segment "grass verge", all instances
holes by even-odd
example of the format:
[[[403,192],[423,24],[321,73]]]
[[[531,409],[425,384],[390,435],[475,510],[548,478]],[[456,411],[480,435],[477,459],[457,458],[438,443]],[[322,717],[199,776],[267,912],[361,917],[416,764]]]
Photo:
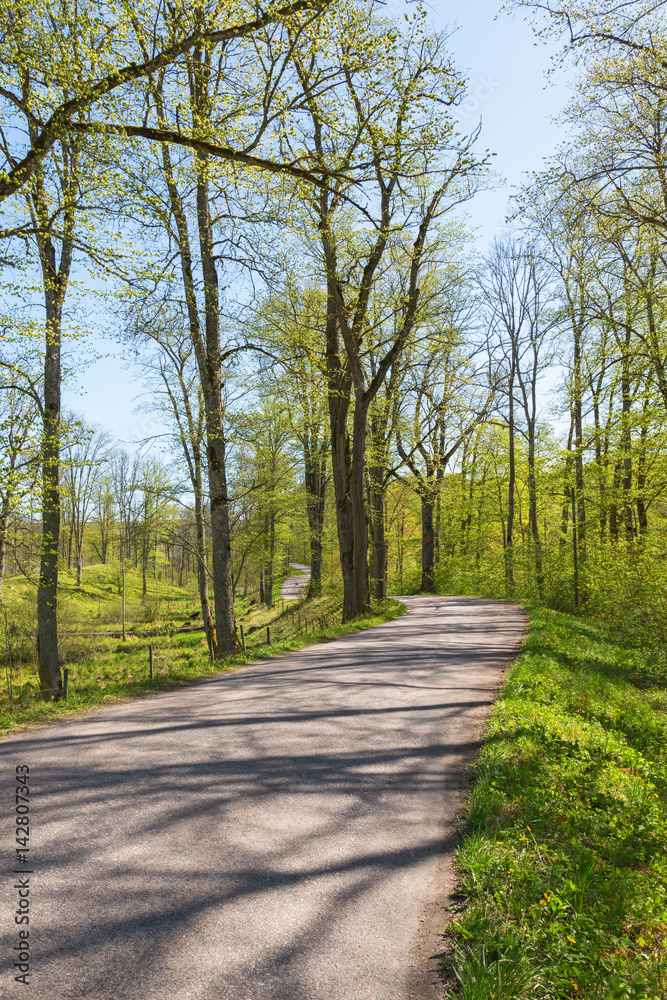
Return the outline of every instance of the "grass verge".
[[[95,657],[80,661],[70,667],[70,693],[67,701],[45,702],[32,697],[23,705],[17,701],[12,712],[8,707],[7,698],[0,714],[0,735],[74,716],[153,691],[166,689],[217,673],[237,669],[258,659],[282,654],[305,646],[338,638],[392,619],[404,613],[406,607],[398,601],[387,600],[374,606],[371,612],[343,624],[339,623],[342,604],[335,598],[323,597],[299,602],[285,602],[285,608],[240,610],[247,634],[246,653],[230,656],[211,665],[202,633],[170,634],[167,628],[160,637],[153,624],[144,636],[133,636],[125,641],[101,639]],[[151,683],[148,674],[148,656],[149,644],[153,651],[154,678]],[[15,693],[24,689],[16,667]],[[271,644],[266,643],[266,625],[269,625]]]
[[[457,858],[460,891],[448,928],[452,952],[444,964],[459,984],[446,995],[464,1000],[509,1000],[565,998],[592,1000],[644,1000],[667,997],[667,665],[660,653],[620,644],[603,624],[539,608],[528,608],[531,624],[522,653],[510,671],[490,719],[487,738],[475,768],[463,839]]]

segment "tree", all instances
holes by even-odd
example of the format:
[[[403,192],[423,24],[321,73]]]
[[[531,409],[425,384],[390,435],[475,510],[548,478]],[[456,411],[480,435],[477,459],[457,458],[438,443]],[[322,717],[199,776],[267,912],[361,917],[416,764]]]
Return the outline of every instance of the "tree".
[[[520,202],[523,213],[530,219],[541,243],[541,255],[557,279],[556,295],[560,302],[561,328],[570,345],[568,387],[573,436],[574,483],[567,491],[574,490],[574,511],[577,520],[572,529],[577,543],[575,557],[581,584],[580,593],[585,602],[587,594],[587,524],[584,461],[585,442],[584,433],[585,416],[584,405],[586,384],[584,368],[584,357],[586,338],[591,322],[590,298],[591,286],[597,275],[596,260],[600,249],[588,207],[587,191],[571,187],[558,176],[548,173],[538,179],[533,187]]]
[[[487,415],[493,399],[493,389],[480,382],[480,371],[475,369],[473,361],[475,353],[470,325],[474,322],[474,309],[464,303],[466,287],[462,281],[459,288],[447,288],[428,335],[411,355],[409,371],[401,390],[406,398],[397,430],[397,450],[411,475],[407,482],[419,497],[421,512],[421,591],[435,593],[435,572],[439,550],[440,527],[438,520],[442,487],[448,465]]]
[[[492,356],[499,351],[500,357],[492,362],[502,370],[502,393],[506,395],[508,407],[507,422],[509,434],[509,477],[506,538],[506,581],[510,594],[513,586],[513,537],[515,466],[515,435],[518,428],[527,440],[529,526],[532,537],[535,577],[540,598],[544,593],[543,560],[537,509],[536,448],[538,424],[538,382],[544,370],[553,360],[550,345],[555,323],[555,312],[551,306],[550,274],[531,247],[523,247],[511,237],[495,242],[487,261],[487,277],[483,284],[489,315],[490,328],[496,339],[491,349]],[[522,423],[516,420],[517,405],[522,412]]]
[[[291,422],[282,399],[269,395],[260,395],[256,407],[236,416],[235,425],[238,452],[237,459],[238,476],[235,482],[235,492],[250,499],[251,511],[246,530],[250,533],[259,568],[259,602],[269,607],[274,606],[274,581],[278,546],[285,542],[284,527],[290,514],[294,513],[300,499],[295,489],[295,465]]]
[[[75,557],[77,577],[77,588],[81,588],[82,580],[84,533],[95,509],[95,498],[102,464],[108,460],[110,438],[106,432],[87,427],[82,419],[74,416],[66,420],[66,435],[63,447],[63,459],[61,467],[61,490],[69,510],[68,568],[71,568],[72,551]]]
[[[132,539],[136,531],[138,516],[137,505],[140,475],[139,463],[136,457],[132,459],[124,452],[117,452],[110,457],[109,465],[118,518],[119,561],[121,578],[121,626],[123,639],[125,639],[125,619],[126,603],[125,576],[126,560],[130,555]]]
[[[320,188],[311,203],[309,239],[327,279],[326,350],[332,466],[344,595],[343,620],[348,620],[369,607],[368,541],[365,468],[369,409],[389,371],[408,343],[418,310],[421,274],[434,264],[438,219],[473,193],[481,167],[472,152],[475,136],[460,140],[449,109],[463,97],[463,82],[446,52],[444,36],[430,36],[422,30],[419,13],[406,35],[371,20],[343,34],[334,54],[344,69],[344,87],[319,99],[311,84],[321,70],[316,47],[300,50],[295,66],[307,95],[308,125],[296,128],[293,139],[286,137],[290,150],[306,149],[310,164],[332,178],[330,188]],[[392,265],[401,273],[404,292],[371,376],[366,359],[371,305],[380,276]],[[336,175],[342,168],[356,179],[356,188]]]
[[[216,167],[212,141],[226,142],[230,130],[245,135],[246,149],[253,149],[304,101],[301,94],[287,86],[294,46],[307,28],[317,35],[319,20],[317,14],[298,19],[291,29],[257,32],[256,45],[221,48],[217,58],[213,49],[197,45],[185,60],[181,80],[182,90],[174,92],[173,81],[160,73],[147,79],[146,100],[149,118],[157,124],[156,136],[169,136],[168,124],[186,111],[193,131],[207,136],[205,143],[195,143],[191,159],[175,159],[170,146],[165,141],[158,151],[161,187],[155,191],[155,162],[151,162],[148,195],[143,183],[134,183],[134,193],[153,228],[156,221],[178,249],[178,268],[189,332],[198,369],[205,418],[217,656],[238,649],[234,617],[234,587],[226,461],[227,455],[224,394],[228,375],[226,363],[236,350],[234,346],[229,354],[221,333],[220,280],[227,259],[219,244],[230,250],[235,261],[239,258],[236,233],[224,230],[225,221],[232,229],[239,202],[234,200],[234,176]],[[234,82],[234,58],[249,78]],[[322,170],[315,174],[293,167],[300,178],[323,177]],[[185,107],[181,102],[181,91],[187,95]],[[163,247],[171,261],[170,244]]]
[[[25,498],[34,488],[37,479],[39,462],[38,446],[35,437],[34,428],[38,413],[37,403],[16,381],[21,375],[11,368],[1,373],[4,384],[0,384],[0,606],[3,602],[2,587],[5,576],[10,525]]]
[[[130,311],[128,334],[133,344],[143,343],[145,351],[132,362],[140,371],[150,393],[150,406],[165,415],[174,429],[174,438],[178,444],[181,460],[178,464],[185,466],[194,503],[195,537],[199,596],[202,616],[210,657],[216,659],[216,639],[208,588],[209,573],[204,510],[206,485],[204,477],[206,464],[203,452],[205,435],[203,401],[189,332],[181,314],[167,304],[159,302],[151,307]]]
[[[295,276],[289,275],[278,289],[261,301],[249,324],[248,336],[260,350],[263,361],[261,380],[271,394],[283,398],[293,434],[302,448],[306,514],[308,523],[311,573],[308,589],[309,597],[320,596],[322,588],[322,546],[326,492],[329,479],[329,437],[327,425],[327,406],[325,362],[322,346],[325,324],[326,295],[322,288],[298,281]]]
[[[141,123],[141,97],[132,86],[166,70],[196,49],[201,52],[259,32],[273,24],[300,18],[304,13],[325,11],[331,0],[302,0],[267,9],[240,10],[237,3],[221,0],[210,5],[203,2],[171,4],[167,12],[157,5],[139,10],[130,4],[122,8],[112,2],[80,3],[74,8],[60,0],[34,0],[18,9],[11,0],[0,3],[0,35],[3,54],[1,66],[8,70],[14,86],[8,81],[0,90],[0,96],[12,113],[18,111],[30,122],[28,142],[6,151],[6,164],[0,175],[0,200],[18,193],[45,169],[45,160],[59,142],[71,145],[76,135],[133,137],[175,143],[227,161],[323,182],[296,165],[253,156],[251,150],[208,141],[195,128],[187,134],[177,121],[174,129],[120,123],[135,115]],[[26,79],[33,83],[27,92],[23,84]]]

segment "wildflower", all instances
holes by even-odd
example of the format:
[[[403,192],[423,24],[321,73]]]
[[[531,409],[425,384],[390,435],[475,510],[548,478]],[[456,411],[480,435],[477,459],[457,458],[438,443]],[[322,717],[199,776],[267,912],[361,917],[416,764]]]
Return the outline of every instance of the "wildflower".
[[[567,940],[573,944],[576,944],[576,940],[572,937],[569,935],[567,935]]]
[[[511,868],[509,870],[508,868],[508,873],[511,874],[512,874],[514,870],[515,869]]]
[[[545,906],[547,905],[546,901],[541,899],[539,902],[540,905],[544,907]]]

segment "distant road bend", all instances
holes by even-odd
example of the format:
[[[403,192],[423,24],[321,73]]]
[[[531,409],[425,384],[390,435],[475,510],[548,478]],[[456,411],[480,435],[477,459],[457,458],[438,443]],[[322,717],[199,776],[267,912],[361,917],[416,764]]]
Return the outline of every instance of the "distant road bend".
[[[5,857],[13,853],[10,790],[16,765],[29,765],[31,784],[31,856],[30,990],[13,980],[16,892],[9,877],[2,878],[2,934],[0,996],[52,1000],[429,1000],[439,997],[438,957],[456,819],[466,774],[505,667],[516,654],[526,624],[523,613],[511,604],[466,598],[409,597],[405,616],[362,632],[65,723],[37,729],[0,742],[5,790],[2,799]]]
[[[281,598],[286,599],[299,599],[303,594],[310,581],[311,573],[310,567],[290,561],[289,566],[299,571],[297,575],[293,575],[286,578],[282,584],[280,594]]]

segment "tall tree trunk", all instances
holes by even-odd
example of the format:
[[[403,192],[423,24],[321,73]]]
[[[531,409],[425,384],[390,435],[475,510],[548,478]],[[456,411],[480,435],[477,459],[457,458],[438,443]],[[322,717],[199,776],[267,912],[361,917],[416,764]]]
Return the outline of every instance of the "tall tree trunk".
[[[195,352],[204,406],[206,434],[206,457],[208,472],[211,530],[212,566],[217,658],[240,648],[235,631],[233,570],[226,471],[226,445],[222,396],[223,378],[219,321],[219,292],[210,209],[207,156],[198,154],[195,159],[197,224],[204,289],[205,333],[202,337],[196,287],[193,275],[193,260],[186,213],[177,187],[167,145],[162,145],[163,168],[177,233],[180,262],[191,338]],[[207,113],[208,68],[204,64],[204,54],[198,50],[193,53],[194,68],[191,78],[191,96],[193,116]],[[159,114],[162,119],[161,98],[155,94]]]
[[[374,464],[369,467],[369,509],[371,544],[371,562],[370,575],[372,596],[377,600],[384,600],[386,596],[387,556],[387,548],[385,524],[385,494],[386,466],[379,464]]]
[[[644,399],[640,432],[639,449],[637,468],[637,494],[636,498],[637,518],[640,538],[645,538],[648,532],[648,506],[645,493],[647,477],[646,472],[646,449],[649,421],[648,413],[650,400],[647,392]]]
[[[574,429],[574,416],[571,409],[570,420],[570,425],[567,446],[567,450],[563,476],[563,496],[565,497],[561,513],[561,525],[559,543],[559,552],[563,553],[567,544],[568,534],[568,525],[570,505],[571,491],[570,479],[572,466],[572,445]]]
[[[515,588],[514,569],[514,524],[516,477],[515,440],[514,404],[514,367],[512,367],[508,398],[509,409],[508,418],[509,444],[508,458],[509,464],[506,537],[505,556],[505,578],[507,594],[511,597]]]
[[[341,360],[337,317],[332,290],[328,289],[326,329],[326,358],[332,466],[337,531],[343,588],[343,621],[348,621],[358,614],[357,586],[354,570],[355,539],[350,485],[351,479],[351,468],[350,439],[348,429],[348,417],[351,395],[351,380],[347,363]]]
[[[11,506],[11,498],[8,490],[6,494],[3,498],[0,510],[0,608],[3,604],[3,586],[7,562],[7,545]]]
[[[368,560],[368,528],[365,498],[365,477],[366,443],[368,408],[364,401],[362,389],[356,389],[353,425],[352,452],[350,487],[353,517],[354,561],[354,573],[356,597],[356,615],[369,611],[370,603]]]
[[[72,565],[72,559],[74,547],[74,539],[75,525],[73,511],[70,511],[69,527],[67,543],[67,571],[71,573]]]
[[[535,466],[535,427],[532,421],[528,424],[528,479],[529,501],[529,524],[533,541],[536,581],[540,599],[543,599],[544,593],[543,558],[541,541],[539,531],[537,505],[537,492]]]
[[[626,326],[624,349],[621,364],[621,380],[622,402],[621,425],[621,442],[623,473],[622,483],[623,491],[623,517],[625,532],[626,545],[628,552],[633,552],[635,536],[633,514],[632,489],[633,472],[632,463],[631,421],[632,398],[631,389],[630,354],[630,328]]]
[[[62,169],[60,173],[62,209],[58,223],[60,234],[60,259],[59,263],[52,235],[53,205],[46,191],[42,169],[36,171],[27,197],[36,232],[44,292],[45,314],[45,340],[41,452],[42,528],[39,582],[37,597],[37,640],[40,687],[44,699],[59,698],[63,690],[59,659],[57,618],[58,562],[61,522],[60,481],[61,388],[61,353],[63,309],[73,260],[74,232],[78,191],[78,146],[76,141],[70,145],[62,142]],[[37,134],[32,122],[29,129],[33,142]]]
[[[576,535],[577,558],[579,581],[579,593],[582,603],[586,602],[588,590],[587,583],[587,533],[585,499],[583,420],[583,382],[581,370],[582,356],[582,325],[576,322],[573,327],[573,383],[574,445],[575,483],[575,505],[577,520]]]
[[[147,525],[144,524],[142,543],[142,557],[141,561],[142,573],[142,597],[141,602],[145,606],[147,593],[147,579],[148,557],[148,548]]]
[[[267,531],[268,539],[268,545],[267,560],[264,571],[264,600],[267,607],[272,608],[274,605],[274,571],[276,524],[275,514],[272,509],[268,517]]]
[[[236,651],[238,645],[235,634],[233,572],[226,472],[226,445],[222,396],[223,382],[219,320],[219,302],[218,279],[214,255],[207,173],[208,165],[207,160],[197,157],[197,212],[205,298],[205,356],[200,343],[195,345],[202,384],[206,418],[208,472],[210,496],[212,561],[216,635],[218,656]]]
[[[216,653],[216,640],[208,590],[208,576],[206,556],[206,543],[202,496],[201,467],[201,460],[197,454],[196,459],[196,466],[197,486],[195,490],[195,514],[196,536],[197,565],[198,587],[202,617],[210,658],[214,661]],[[180,570],[182,576],[183,561],[181,556]]]
[[[310,547],[310,563],[311,575],[308,588],[308,596],[312,598],[322,595],[322,544],[325,506],[326,484],[326,452],[323,445],[319,440],[319,434],[314,441],[312,435],[308,434],[304,438],[304,460],[307,520],[309,529]]]
[[[421,542],[422,564],[421,590],[426,593],[433,593],[435,589],[434,574],[435,541],[434,502],[432,492],[428,487],[428,479],[421,493]]]
[[[55,251],[50,239],[44,237],[42,255],[45,279],[46,330],[43,395],[42,472],[42,539],[39,582],[37,598],[37,637],[40,687],[45,700],[60,697],[62,690],[58,645],[57,609],[58,565],[61,515],[60,492],[61,349],[62,309],[67,279],[60,280],[56,268]]]

